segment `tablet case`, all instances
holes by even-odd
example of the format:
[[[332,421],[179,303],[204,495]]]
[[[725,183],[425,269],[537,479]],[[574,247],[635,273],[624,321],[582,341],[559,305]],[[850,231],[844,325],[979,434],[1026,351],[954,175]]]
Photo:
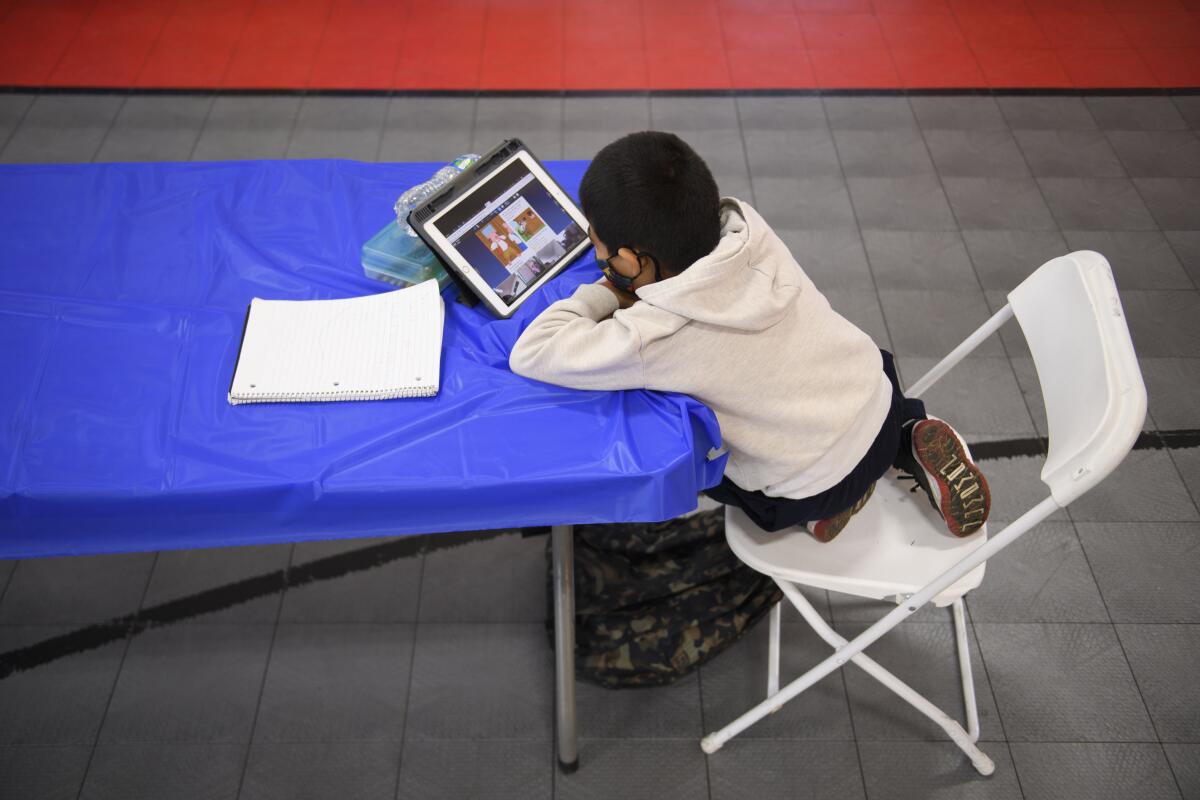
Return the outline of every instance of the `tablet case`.
[[[437,257],[453,280],[459,291],[459,301],[470,307],[476,306],[480,302],[475,287],[463,277],[457,266],[439,245],[426,236],[423,223],[474,186],[479,181],[519,151],[524,150],[562,192],[569,198],[569,194],[558,185],[544,165],[519,138],[509,138],[487,152],[424,204],[412,210],[408,218],[408,223]]]

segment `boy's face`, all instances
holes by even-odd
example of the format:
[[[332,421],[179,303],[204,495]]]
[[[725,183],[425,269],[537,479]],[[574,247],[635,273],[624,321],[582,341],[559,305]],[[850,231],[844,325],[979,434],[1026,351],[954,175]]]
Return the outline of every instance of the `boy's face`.
[[[633,280],[630,291],[634,291],[642,286],[655,282],[655,270],[652,263],[646,257],[639,259],[632,249],[627,247],[621,247],[614,253],[598,238],[589,224],[588,235],[595,248],[597,262],[603,270],[605,264],[620,275]]]

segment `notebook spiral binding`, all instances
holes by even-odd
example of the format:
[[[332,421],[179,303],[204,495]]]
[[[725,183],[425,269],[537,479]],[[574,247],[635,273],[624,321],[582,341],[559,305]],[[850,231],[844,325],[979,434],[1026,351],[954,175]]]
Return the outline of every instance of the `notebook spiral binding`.
[[[309,393],[243,393],[237,396],[229,394],[229,402],[234,405],[241,404],[280,402],[331,402],[353,400],[373,400],[430,397],[436,396],[439,388],[435,385],[382,390],[352,390]]]

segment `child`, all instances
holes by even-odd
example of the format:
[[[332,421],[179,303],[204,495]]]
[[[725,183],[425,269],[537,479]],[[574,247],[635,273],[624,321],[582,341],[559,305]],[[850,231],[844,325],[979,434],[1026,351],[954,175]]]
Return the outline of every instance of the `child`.
[[[990,501],[986,482],[947,423],[925,419],[921,402],[902,397],[890,353],[881,352],[867,335],[833,311],[764,220],[747,204],[732,198],[721,200],[708,167],[686,143],[668,132],[631,133],[601,150],[582,179],[580,198],[604,281],[581,286],[572,297],[555,303],[530,324],[510,354],[513,372],[552,383],[583,389],[647,388],[687,393],[712,408],[717,417],[729,456],[724,481],[708,493],[716,500],[742,507],[759,526],[773,531],[805,523],[822,542],[836,537],[890,465],[908,470],[926,491],[954,535],[969,535],[985,522]]]
[[[868,499],[875,483],[893,465],[908,472],[927,493],[953,535],[970,535],[986,521],[990,500],[987,484],[956,433],[943,421],[925,418],[922,402],[902,396],[891,355],[832,309],[766,222],[745,201],[721,197],[706,163],[683,141],[669,132],[645,132],[627,135],[600,150],[583,177],[579,195],[603,279],[550,306],[522,333],[509,358],[514,373],[582,390],[644,388],[687,393],[715,411],[729,456],[723,481],[706,492],[712,499],[741,507],[757,525],[772,532],[803,524],[822,543],[833,539]]]

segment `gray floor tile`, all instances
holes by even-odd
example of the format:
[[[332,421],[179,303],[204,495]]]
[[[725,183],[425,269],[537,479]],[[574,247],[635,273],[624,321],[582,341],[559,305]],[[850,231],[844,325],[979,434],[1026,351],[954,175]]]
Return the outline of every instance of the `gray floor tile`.
[[[1166,430],[1196,428],[1200,418],[1200,411],[1196,404],[1196,397],[1200,395],[1200,359],[1190,358],[1141,358],[1140,362],[1141,370],[1147,390],[1150,414],[1159,429]]]
[[[737,738],[729,742],[717,753],[708,758],[708,767],[712,800],[742,800],[749,797],[758,800],[791,800],[802,797],[811,800],[848,800],[865,797],[857,750],[852,742],[821,742],[754,740]]]
[[[909,291],[881,290],[879,296],[897,356],[941,359],[991,316],[981,292]],[[1004,355],[998,341],[993,338],[985,342],[973,353],[973,357],[996,356]]]
[[[589,131],[568,131],[564,134],[563,151],[563,158],[569,160],[592,160],[604,147],[620,138],[623,133],[597,130]]]
[[[0,624],[30,624],[95,623],[134,614],[139,606],[155,559],[153,552],[110,555],[25,559],[14,569],[0,607]]]
[[[969,440],[978,435],[1004,435],[1016,438],[1032,436],[1035,431],[1024,397],[1007,359],[1002,357],[980,357],[965,359],[926,392],[922,398],[930,415],[944,419]],[[905,385],[911,385],[936,365],[938,358],[901,358],[897,360]]]
[[[1158,225],[1162,229],[1182,230],[1196,228],[1200,219],[1200,179],[1190,178],[1134,178],[1134,184]]]
[[[404,746],[400,764],[398,797],[402,800],[461,800],[465,798],[486,798],[497,800],[549,800],[553,794],[553,744],[549,742],[503,741],[448,741],[426,742],[409,740]]]
[[[425,622],[480,622],[503,621],[538,622],[546,619],[547,537],[523,537],[518,533],[506,533],[495,537],[479,538],[477,542],[465,537],[462,546],[433,551],[426,555],[420,604],[420,621]]]
[[[1171,98],[1172,101],[1189,126],[1194,129],[1200,128],[1200,97],[1192,96],[1179,95]]]
[[[580,731],[590,738],[672,739],[699,739],[707,732],[703,731],[699,677],[694,673],[667,686],[640,688],[636,690],[614,690],[581,681],[577,683],[577,711]]]
[[[1200,138],[1193,130],[1177,131],[1109,131],[1107,137],[1130,175],[1140,177],[1200,177]]]
[[[380,160],[390,162],[426,161],[431,162],[447,162],[454,157],[471,151],[476,102],[474,98],[456,97],[393,97],[388,107],[380,153]]]
[[[1077,523],[1079,535],[1113,621],[1120,623],[1200,623],[1200,599],[1191,588],[1192,579],[1200,569],[1200,523]]]
[[[39,96],[28,110],[19,128],[12,134],[0,156],[1,162],[91,162],[126,98],[120,95],[80,95],[54,94]]]
[[[1003,177],[1012,178],[1027,177],[1030,173],[1026,162],[1011,133],[1007,130],[925,130],[924,137],[939,174],[945,177]]]
[[[934,173],[934,167],[919,128],[905,128],[884,130],[835,130],[833,134],[844,173],[847,177],[882,178],[928,175]]]
[[[1164,744],[1164,749],[1176,780],[1181,790],[1183,800],[1197,800],[1200,796],[1200,745]]]
[[[401,740],[403,731],[415,626],[408,624],[379,625],[356,623],[337,625],[280,625],[277,631],[262,692],[254,734],[254,741],[284,741]]]
[[[395,797],[400,745],[392,742],[330,742],[326,743],[258,743],[251,748],[240,796],[241,800],[324,800],[333,797],[344,797],[356,800],[391,800]]]
[[[95,161],[110,162],[155,161],[185,161],[190,158],[214,98],[210,96],[135,96],[127,99],[95,157]]]
[[[836,130],[895,130],[915,127],[917,123],[907,98],[901,97],[824,97],[823,102],[830,127]]]
[[[703,666],[700,671],[700,683],[706,733],[710,733],[728,724],[766,698],[769,628],[765,620],[736,644]],[[740,740],[762,739],[853,740],[854,734],[846,699],[843,670],[835,672],[801,694],[780,709],[739,734]],[[797,678],[833,652],[806,624],[782,625],[781,637],[780,686]]]
[[[1011,290],[1043,264],[1055,257],[1068,253],[1070,249],[1058,231],[962,230],[962,236],[982,286],[986,289]]]
[[[415,554],[334,578],[291,587],[287,590],[279,617],[281,622],[408,622],[416,619],[423,554]],[[378,538],[297,543],[293,556],[292,566],[299,566],[395,540]]]
[[[483,97],[478,100],[471,149],[480,155],[510,137],[518,137],[540,158],[550,160],[561,158],[563,146],[563,99],[552,97]]]
[[[827,128],[827,122],[821,97],[769,96],[740,96],[735,99],[743,131],[760,130],[797,130],[813,128]]]
[[[8,584],[9,579],[19,561],[16,560],[0,560],[0,602],[1,602]]]
[[[1200,741],[1200,689],[1195,680],[1196,663],[1200,656],[1200,628],[1194,625],[1118,625],[1117,630],[1143,697],[1161,741],[1194,742]]]
[[[166,551],[158,555],[142,607],[146,609],[183,600],[193,595],[214,596],[227,586],[256,579],[262,580],[262,586],[274,585],[277,590],[218,610],[189,617],[185,622],[202,624],[221,623],[273,623],[277,620],[284,581],[284,571],[288,564],[292,548],[291,544]],[[259,580],[254,581],[255,590],[260,586]]]
[[[957,232],[927,231],[881,231],[866,229],[861,232],[877,286],[881,289],[910,290],[977,291],[979,287],[971,262],[961,237]]]
[[[212,800],[237,798],[246,752],[244,745],[143,744],[98,746],[94,754],[80,796],[81,800],[127,800],[131,798],[167,798]]]
[[[299,96],[234,96],[222,95],[215,99],[193,152],[193,159],[199,161],[247,159],[282,158],[286,155],[289,141],[302,101]]]
[[[586,766],[569,775],[558,774],[555,778],[555,797],[561,800],[587,800],[618,797],[630,800],[692,800],[708,796],[708,789],[704,755],[694,740],[645,740],[583,739],[579,748],[579,760]]]
[[[941,184],[935,175],[898,178],[851,178],[847,180],[858,221],[864,229],[915,230],[954,230],[957,226]]]
[[[1164,231],[1165,235],[1182,264],[1196,286],[1200,288],[1200,231],[1186,230],[1188,231]]]
[[[714,175],[750,175],[741,134],[736,130],[721,130],[688,132],[682,133],[681,138],[698,153],[708,166]]]
[[[1097,125],[1091,113],[1080,97],[1057,96],[1047,97],[998,97],[997,101],[1007,121],[1012,129],[1051,129],[1078,130],[1095,129]]]
[[[1137,353],[1143,357],[1200,357],[1200,291],[1149,291],[1127,290],[1121,292],[1121,301]]]
[[[873,291],[827,290],[823,292],[835,311],[865,332],[883,349],[894,350],[894,346],[882,313],[878,295]]]
[[[1071,504],[1069,512],[1073,520],[1080,522],[1147,522],[1192,521],[1200,517],[1169,455],[1163,451],[1135,451],[1131,452],[1110,476],[1089,492]]]
[[[739,129],[738,107],[733,97],[675,97],[651,96],[650,101],[651,122],[654,130],[677,132],[691,132]]]
[[[553,709],[553,655],[542,623],[495,623],[491,624],[423,623],[418,626],[405,734],[407,741],[439,739],[505,739],[538,740],[550,738]]]
[[[1074,529],[1070,523],[1045,522],[1010,545],[988,562],[983,583],[966,597],[974,622],[1108,622],[1106,608]]]
[[[1058,130],[1017,130],[1013,132],[1032,173],[1039,177],[1126,177],[1126,172],[1104,133],[1100,131]]]
[[[975,622],[975,629],[1008,739],[1013,742],[1074,741],[1146,741],[1154,739],[1154,731],[1112,626],[1097,624],[1008,624]]]
[[[964,229],[1054,230],[1057,226],[1035,181],[1027,178],[985,178],[945,177],[943,183],[958,225]]]
[[[1085,96],[1084,101],[1093,117],[1101,128],[1108,130],[1156,130],[1187,129],[1187,124],[1170,97],[1136,96]]]
[[[950,742],[861,742],[860,750],[869,796],[874,800],[1019,800],[1023,797],[1006,743],[986,743],[980,748],[995,762],[996,770],[989,778],[981,776],[962,752]]]
[[[124,744],[138,742],[244,743],[249,741],[272,634],[269,626],[209,625],[201,626],[176,626],[149,630],[135,637],[131,644],[115,688],[99,739],[102,744]]]
[[[1194,501],[1200,498],[1200,448],[1175,449],[1170,455]]]
[[[650,106],[649,99],[645,97],[610,97],[601,99],[580,97],[566,97],[563,103],[563,126],[567,133],[601,130],[621,133],[648,130],[650,122]]]
[[[855,215],[845,183],[839,178],[764,178],[754,177],[753,186],[758,210],[772,227],[798,229],[857,229]]]
[[[772,178],[841,177],[841,166],[831,133],[823,126],[793,130],[769,129],[744,131],[744,139],[750,172],[754,177]]]
[[[798,263],[820,291],[825,292],[832,289],[840,289],[854,291],[874,292],[875,285],[859,233],[854,230],[792,230],[775,228],[775,232],[787,246]]]
[[[19,94],[12,94],[8,95],[0,95],[0,152],[2,152],[5,144],[11,135],[21,123],[35,99],[35,95]]]
[[[953,626],[946,623],[912,623],[896,627],[865,651],[869,656],[920,694],[965,726],[965,714]],[[856,667],[848,667],[845,672],[857,741],[929,740],[940,741],[948,738],[943,730],[879,682]],[[1002,740],[1004,736],[974,636],[967,631],[980,723],[980,740],[984,742]],[[845,638],[850,639],[866,630],[867,624],[840,623],[836,628]]]
[[[89,748],[94,742],[115,683],[126,643],[123,638],[97,648],[70,654],[34,668],[12,674],[0,681],[0,745],[21,744],[86,744]],[[0,654],[35,645],[73,631],[69,628],[34,626],[0,626]]]
[[[747,173],[727,175],[715,174],[714,178],[717,184],[719,194],[723,197],[731,196],[754,203],[753,182]]]
[[[1112,268],[1119,289],[1194,289],[1195,285],[1184,269],[1164,235],[1157,231],[1080,231],[1064,230],[1063,234],[1071,251],[1093,250],[1105,256]]]
[[[1117,178],[1039,178],[1038,183],[1060,227],[1064,229],[1106,230],[1152,230],[1156,228],[1155,219],[1143,202],[1138,190],[1130,180]]]
[[[992,507],[989,519],[989,528],[992,535],[999,533],[1006,524],[1016,519],[1050,494],[1048,487],[1040,479],[1040,473],[1045,458],[1041,456],[1016,456],[982,459],[979,463],[988,481],[992,496]],[[1010,440],[1015,437],[1008,435],[973,435],[967,438],[970,444],[1001,440]],[[1070,522],[1066,511],[1059,510],[1048,518],[1047,522]]]
[[[1161,747],[1157,744],[1083,743],[1043,743],[1033,744],[1013,743],[1012,752],[1026,800],[1061,800],[1078,798],[1083,800],[1122,800],[1135,797],[1139,800],[1177,800],[1179,795]]]
[[[387,99],[377,97],[322,96],[309,96],[304,99],[287,150],[287,158],[340,158],[374,162],[379,154],[385,117],[388,109]]]
[[[947,97],[925,96],[915,96],[909,98],[910,105],[921,127],[925,130],[1007,130],[1009,126],[995,99],[987,96],[955,96]]]
[[[86,746],[69,746],[55,747],[37,746],[0,748],[0,774],[5,778],[0,784],[0,800],[28,800],[33,797],[42,800],[73,800],[78,797],[92,749],[90,743]]]

